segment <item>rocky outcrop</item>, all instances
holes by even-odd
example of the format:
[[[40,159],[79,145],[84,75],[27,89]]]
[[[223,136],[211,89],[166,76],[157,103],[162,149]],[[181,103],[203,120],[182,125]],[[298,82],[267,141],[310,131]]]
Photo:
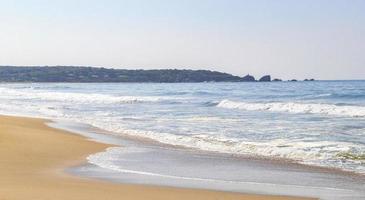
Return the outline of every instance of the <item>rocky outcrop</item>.
[[[271,80],[271,76],[270,75],[266,75],[259,79],[260,82],[270,82]]]
[[[247,82],[252,82],[256,81],[254,77],[248,74],[249,75],[245,75],[247,76],[242,77],[242,81]]]
[[[281,79],[276,78],[271,81],[275,82],[279,82],[283,80]]]

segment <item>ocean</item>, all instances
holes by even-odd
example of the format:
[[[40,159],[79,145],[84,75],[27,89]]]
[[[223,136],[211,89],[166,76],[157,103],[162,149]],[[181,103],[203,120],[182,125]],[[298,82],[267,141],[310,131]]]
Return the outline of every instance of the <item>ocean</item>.
[[[295,163],[336,169],[365,174],[365,81],[313,81],[315,82],[217,83],[53,83],[42,83],[0,84],[0,113],[4,114],[42,117],[57,120],[66,120],[74,122],[88,124],[114,136],[124,136],[148,139],[172,146],[182,147],[194,150],[275,160],[283,160]],[[87,157],[89,163],[105,168],[118,169],[117,157],[126,152],[121,147]]]

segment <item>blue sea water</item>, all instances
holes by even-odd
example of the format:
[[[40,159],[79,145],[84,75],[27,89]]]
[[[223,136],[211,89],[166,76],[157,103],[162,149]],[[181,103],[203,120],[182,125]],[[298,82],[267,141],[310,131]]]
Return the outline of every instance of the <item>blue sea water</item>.
[[[174,84],[136,83],[44,83],[0,84],[0,113],[44,117],[54,119],[70,120],[75,122],[86,123],[107,131],[114,135],[148,138],[162,143],[195,149],[273,159],[285,159],[304,164],[336,168],[365,174],[365,81],[315,81],[309,82],[233,83],[178,83]],[[105,163],[110,161],[110,156],[117,154],[115,148],[108,156],[107,152],[89,157],[89,162],[104,167],[108,167]]]

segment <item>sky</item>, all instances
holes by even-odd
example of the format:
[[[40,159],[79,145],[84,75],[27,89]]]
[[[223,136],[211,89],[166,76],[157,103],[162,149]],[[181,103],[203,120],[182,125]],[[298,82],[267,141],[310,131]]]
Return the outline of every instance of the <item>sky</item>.
[[[0,0],[0,65],[28,66],[33,65],[66,65],[107,67],[131,69],[161,69],[165,68],[188,69],[206,69],[226,72],[241,76],[249,74],[259,77],[268,74],[275,78],[290,79],[314,78],[319,79],[365,79],[365,0],[188,0],[19,0]]]

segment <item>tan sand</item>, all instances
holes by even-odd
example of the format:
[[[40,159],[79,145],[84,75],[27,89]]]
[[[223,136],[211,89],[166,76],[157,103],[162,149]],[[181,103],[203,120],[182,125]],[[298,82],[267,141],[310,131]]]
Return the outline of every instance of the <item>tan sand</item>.
[[[86,155],[97,152],[102,151],[110,145],[107,145],[87,140],[81,136],[69,133],[46,126],[45,121],[40,119],[0,116],[0,200],[55,200],[59,199],[66,200],[80,199],[91,200],[96,199],[100,200],[125,199],[132,199],[136,200],[143,199],[175,200],[200,199],[221,199],[272,200],[307,199],[305,198],[299,198],[272,196],[248,195],[244,194],[192,189],[185,189],[165,187],[135,185],[125,184],[118,184],[84,178],[74,177],[63,172],[65,168],[85,161]]]

